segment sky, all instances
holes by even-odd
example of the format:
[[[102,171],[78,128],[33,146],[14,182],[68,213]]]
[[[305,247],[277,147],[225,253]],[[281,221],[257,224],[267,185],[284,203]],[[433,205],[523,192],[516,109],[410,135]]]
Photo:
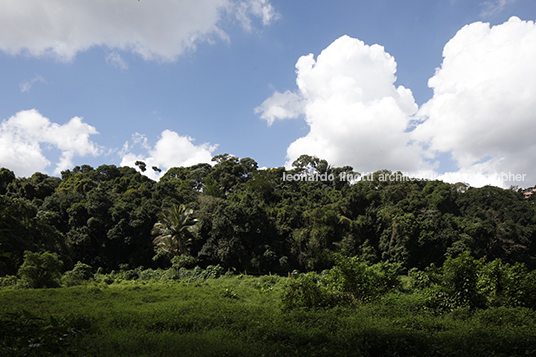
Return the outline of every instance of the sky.
[[[148,164],[146,175],[156,180],[169,168],[211,161],[212,156],[225,153],[254,159],[262,167],[289,167],[302,154],[316,156],[335,166],[349,165],[362,174],[384,169],[403,172],[411,177],[467,183],[477,188],[484,185],[529,187],[536,185],[536,166],[532,160],[536,146],[536,1],[532,0],[376,0],[372,1],[268,0],[0,0],[0,166],[13,170],[18,177],[27,177],[36,172],[59,176],[63,170],[86,164],[96,167],[105,164],[134,167],[138,159]],[[162,169],[161,173],[151,170],[152,165]]]

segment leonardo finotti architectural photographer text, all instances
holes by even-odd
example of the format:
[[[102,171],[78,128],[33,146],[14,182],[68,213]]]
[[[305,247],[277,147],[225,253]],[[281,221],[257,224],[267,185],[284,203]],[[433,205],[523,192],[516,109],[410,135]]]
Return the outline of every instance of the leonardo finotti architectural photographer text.
[[[384,182],[387,181],[411,181],[434,180],[439,179],[439,175],[425,175],[418,177],[404,173],[396,172],[398,173],[367,173],[362,175],[343,172],[338,175],[340,181],[347,181],[351,182],[360,181],[372,181],[376,180]],[[322,174],[315,173],[311,174],[302,173],[298,174],[288,174],[283,171],[283,181],[291,182],[292,181],[334,181],[335,175],[326,173]],[[511,181],[525,181],[526,174],[516,174],[508,172],[509,173],[499,173],[487,175],[482,175],[491,180]],[[473,175],[470,174],[460,175],[460,181],[469,180]]]

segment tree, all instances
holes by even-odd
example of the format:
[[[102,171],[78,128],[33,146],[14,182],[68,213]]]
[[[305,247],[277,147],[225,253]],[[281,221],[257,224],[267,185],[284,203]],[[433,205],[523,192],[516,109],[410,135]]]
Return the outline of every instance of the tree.
[[[15,175],[11,170],[4,168],[0,168],[0,194],[2,195],[6,194],[8,185],[16,179]]]
[[[64,263],[55,254],[48,252],[40,253],[38,252],[24,251],[24,261],[22,265],[19,269],[18,274],[27,285],[32,288],[50,288],[59,286],[59,282],[61,275],[61,269]]]
[[[145,172],[146,170],[146,164],[142,161],[137,161],[136,160],[135,165],[138,166],[141,171],[141,172]]]
[[[155,224],[151,234],[158,235],[153,241],[157,253],[156,257],[161,256],[166,256],[170,259],[181,254],[189,255],[189,247],[195,234],[196,234],[199,228],[198,220],[192,217],[193,209],[187,209],[182,203],[180,206],[174,205],[169,209],[164,210],[160,215],[160,221]]]

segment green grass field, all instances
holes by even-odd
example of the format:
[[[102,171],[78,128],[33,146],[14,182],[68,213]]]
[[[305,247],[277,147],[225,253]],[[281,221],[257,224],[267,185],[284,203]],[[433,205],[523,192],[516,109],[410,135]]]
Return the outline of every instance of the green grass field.
[[[182,282],[150,283],[126,281],[119,284],[91,283],[87,285],[53,289],[0,289],[0,315],[2,319],[3,355],[9,356],[36,355],[47,355],[46,340],[41,343],[24,343],[35,334],[47,334],[47,326],[66,326],[77,332],[60,339],[59,347],[51,355],[102,356],[536,356],[536,312],[523,308],[494,308],[472,312],[461,308],[441,315],[425,309],[421,298],[414,294],[392,293],[365,305],[321,310],[302,310],[282,311],[280,299],[281,288],[286,278],[275,277],[228,276],[199,282],[187,283]],[[24,310],[45,319],[40,321],[13,315]],[[31,325],[30,320],[43,325],[40,330],[28,328],[25,335],[25,326]]]

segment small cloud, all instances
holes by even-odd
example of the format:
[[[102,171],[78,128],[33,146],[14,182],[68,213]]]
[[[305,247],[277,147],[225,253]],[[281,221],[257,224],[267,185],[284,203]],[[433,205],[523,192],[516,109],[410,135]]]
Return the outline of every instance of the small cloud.
[[[271,97],[267,99],[259,106],[254,109],[255,114],[261,114],[260,118],[266,120],[268,125],[271,126],[274,122],[276,120],[290,119],[297,118],[304,113],[305,105],[306,103],[302,97],[298,94],[288,90],[283,93],[276,91],[274,93]]]
[[[109,64],[113,65],[113,66],[122,70],[126,70],[128,69],[128,65],[120,55],[116,52],[112,52],[106,56],[106,62]]]
[[[264,27],[268,25],[273,21],[278,19],[280,15],[275,11],[273,7],[268,0],[250,0],[246,1],[242,1],[236,5],[236,12],[235,16],[240,22],[243,28],[249,31],[252,31],[251,20],[250,14],[261,19]]]
[[[33,79],[25,81],[23,81],[19,86],[22,94],[23,93],[28,92],[36,82],[41,82],[46,83],[46,80],[40,75],[36,75]]]
[[[480,3],[480,5],[484,8],[480,14],[481,17],[484,17],[497,14],[501,12],[503,12],[502,11],[506,5],[514,3],[517,0],[487,0]]]

